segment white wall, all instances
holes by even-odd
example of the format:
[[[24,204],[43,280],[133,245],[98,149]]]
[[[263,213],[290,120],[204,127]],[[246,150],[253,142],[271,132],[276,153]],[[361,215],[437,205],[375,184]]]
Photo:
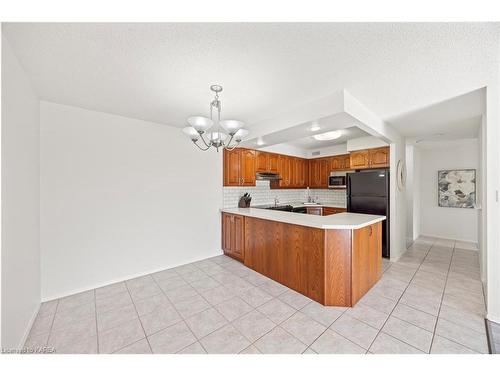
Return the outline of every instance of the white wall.
[[[42,300],[47,300],[215,255],[221,254],[219,210],[222,204],[222,155],[212,150],[203,152],[194,147],[178,128],[41,101],[41,241],[42,263]]]
[[[466,139],[468,140],[434,142],[430,145],[420,146],[421,152],[420,184],[421,204],[421,234],[431,236],[474,242],[478,242],[478,217],[475,209],[464,209],[439,207],[437,200],[437,176],[438,170],[449,169],[479,169],[478,154],[478,139]]]
[[[399,162],[406,163],[406,146],[404,138],[400,137],[398,140],[390,144],[390,242],[390,259],[394,261],[398,259],[407,251],[406,227],[407,229],[406,222],[407,217],[406,212],[406,187],[400,191],[397,186],[397,165]]]
[[[412,206],[413,214],[413,231],[412,229],[413,236],[412,240],[416,240],[420,236],[421,230],[421,188],[414,188],[413,195],[413,208]],[[420,176],[420,172],[422,167],[421,158],[421,152],[419,148],[414,147],[413,154],[413,161],[414,177],[419,183]]]
[[[318,148],[319,149],[309,150],[307,152],[307,157],[310,158],[319,158],[328,156],[332,156],[346,154],[348,153],[347,148],[347,143],[342,143],[344,144],[338,144],[333,146]],[[319,150],[319,155],[313,154],[314,153],[318,152]]]
[[[259,150],[263,151],[276,153],[303,158],[307,158],[307,151],[298,147],[286,144],[275,144],[277,145],[268,146],[260,148]]]
[[[486,116],[483,114],[480,129],[478,133],[478,158],[479,162],[478,175],[477,179],[478,183],[477,190],[478,190],[477,203],[480,208],[478,211],[478,246],[480,257],[480,267],[481,277],[485,290],[487,287],[486,279],[487,281],[487,259],[486,222],[485,218],[486,208],[486,153],[485,147],[486,125]]]
[[[420,193],[420,149],[412,145],[406,145],[406,166],[407,170],[406,191],[406,206],[407,228],[407,243],[409,244],[418,238],[420,234],[420,200],[421,202]]]
[[[377,137],[371,136],[367,136],[365,137],[355,138],[347,141],[347,152],[353,151],[387,146],[389,145],[381,139]]]
[[[5,348],[18,348],[23,345],[29,329],[39,307],[40,301],[40,265],[39,230],[39,102],[28,78],[11,49],[6,39],[2,37],[2,141],[1,153],[2,165],[2,206],[1,215],[2,229],[1,280],[1,346]]]
[[[406,145],[406,166],[407,170],[406,189],[406,222],[407,228],[406,230],[407,244],[410,244],[413,240],[414,235],[413,230],[413,219],[414,213],[413,208],[414,196],[413,198],[414,192],[414,145]]]

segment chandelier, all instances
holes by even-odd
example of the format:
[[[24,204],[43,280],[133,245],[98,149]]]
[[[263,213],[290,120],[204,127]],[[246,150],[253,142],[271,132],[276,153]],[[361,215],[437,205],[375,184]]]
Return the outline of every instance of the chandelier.
[[[234,150],[244,138],[248,135],[249,131],[243,128],[245,124],[241,121],[235,120],[221,120],[221,102],[219,98],[219,93],[224,89],[219,85],[212,85],[209,89],[215,93],[214,99],[210,102],[210,118],[202,116],[193,116],[188,118],[187,121],[190,126],[183,128],[183,131],[197,147],[204,151],[214,147],[218,152],[220,147],[229,150]],[[215,129],[207,133],[208,130],[214,126],[214,121],[216,126]],[[217,115],[215,120],[212,118],[216,109]]]

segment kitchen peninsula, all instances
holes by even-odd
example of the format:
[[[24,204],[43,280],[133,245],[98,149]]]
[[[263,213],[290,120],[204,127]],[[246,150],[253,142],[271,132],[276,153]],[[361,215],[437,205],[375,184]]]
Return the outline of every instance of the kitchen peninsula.
[[[381,277],[382,222],[385,216],[348,213],[341,213],[326,216],[306,215],[298,213],[267,210],[256,208],[231,208],[222,210],[222,245],[224,253],[242,262],[248,267],[326,306],[353,306]]]

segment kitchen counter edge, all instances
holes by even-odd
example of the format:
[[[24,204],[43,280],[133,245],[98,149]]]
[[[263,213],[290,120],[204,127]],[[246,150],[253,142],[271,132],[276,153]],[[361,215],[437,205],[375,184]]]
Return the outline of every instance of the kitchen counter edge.
[[[351,213],[341,213],[325,216],[311,215],[300,213],[281,211],[275,211],[256,208],[226,208],[221,210],[222,213],[238,215],[285,223],[322,229],[348,229],[352,230],[362,228],[387,219],[386,216]]]

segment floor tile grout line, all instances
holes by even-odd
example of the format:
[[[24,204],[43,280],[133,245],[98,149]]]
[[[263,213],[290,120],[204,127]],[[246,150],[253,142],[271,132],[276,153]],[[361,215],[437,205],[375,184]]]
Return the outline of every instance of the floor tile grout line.
[[[153,278],[153,279],[159,287],[165,296],[170,302],[174,308],[193,335],[193,336],[198,340],[194,342],[198,342],[207,353],[209,353],[208,352],[201,342],[201,338],[202,339],[207,336],[220,329],[225,327],[230,324],[236,329],[238,329],[232,325],[232,322],[229,322],[223,326],[211,332],[199,339],[198,338],[191,329],[182,315],[179,313],[174,304],[159,285],[157,281]],[[204,310],[199,312],[200,313],[206,311],[211,308],[215,308],[216,305],[214,305],[208,301],[205,297],[195,289],[198,295],[199,295],[207,302],[210,307]],[[166,327],[154,333],[155,334],[164,330],[168,328],[169,327]],[[175,271],[181,278],[189,284],[190,283],[179,275],[177,271]],[[230,272],[227,270],[221,266],[226,272]],[[222,304],[225,301],[221,301]],[[254,308],[252,309],[256,310],[258,309]],[[184,349],[183,347],[180,351]],[[275,296],[273,299],[276,298]],[[252,344],[249,345],[253,345],[253,342]],[[242,334],[241,331],[240,334]],[[252,311],[248,312],[249,313]],[[267,331],[266,334],[268,333]]]
[[[45,344],[48,345],[50,338],[52,334],[53,327],[59,304],[59,299],[58,299],[56,304],[56,308],[54,313],[52,319],[49,331]],[[30,334],[29,333],[28,338],[30,337]],[[30,329],[31,330],[32,326]]]
[[[441,300],[439,306],[437,318],[435,323],[434,326],[433,334],[431,342],[430,351],[432,351],[432,347],[433,345],[438,323],[440,318],[439,318],[443,302],[445,292],[451,267],[455,250],[455,241],[453,244],[453,248],[450,260],[450,262],[446,276],[445,284],[441,296]]]
[[[96,328],[96,335],[97,347],[97,351],[98,355],[100,353],[99,338],[99,329],[97,317],[97,304],[96,291],[94,288],[94,312]]]
[[[455,246],[456,240],[453,247],[452,255],[450,261],[450,266],[447,273],[446,280],[442,295],[441,301],[438,312],[438,317],[436,320],[435,326],[434,328],[434,332],[431,344],[431,348],[432,350],[432,346],[436,332],[437,325],[440,318],[440,314],[443,303],[445,293],[449,275],[452,265],[453,258],[455,253]],[[439,336],[451,341],[464,347],[474,351],[477,352],[474,348],[469,347],[469,346],[462,343],[460,343],[450,338],[448,338],[444,336],[438,335]],[[453,324],[454,324],[463,328],[467,328],[471,330],[476,331],[475,330],[457,323],[451,322],[445,318],[441,318]],[[477,333],[481,334],[480,332]]]
[[[253,345],[261,338],[277,327],[279,327],[284,330],[300,342],[307,346],[304,352],[308,349],[312,350],[311,347],[317,340],[320,337],[339,319],[345,315],[348,315],[353,318],[375,329],[378,329],[372,326],[353,316],[349,315],[349,309],[346,309],[309,345],[307,345],[298,338],[284,328],[283,328],[282,324],[287,321],[290,317],[284,321],[276,325],[270,330],[247,346],[244,350],[249,347]],[[392,315],[397,305],[401,303],[401,299],[403,295],[407,290],[418,271],[422,269],[421,267],[425,262],[425,260],[430,258],[431,253],[432,249],[435,245],[435,242],[426,252],[426,254],[419,265],[415,270],[412,276],[407,284],[402,293],[400,297],[395,301],[396,303],[394,307],[388,315],[374,340],[375,341],[380,332],[381,332],[387,321]],[[452,255],[451,255],[447,273],[446,274],[446,279],[444,288],[441,293],[441,300],[439,306],[438,316],[436,318],[436,322],[434,328],[433,337],[431,343],[431,349],[432,347],[432,343],[434,339],[436,326],[437,326],[437,319],[439,319],[439,314],[441,310],[442,305],[444,296],[448,282],[449,275],[451,270],[455,253],[456,246],[454,245],[452,249]],[[312,303],[312,301],[308,303],[299,309],[296,308],[290,304],[285,301],[281,300],[280,297],[287,292],[292,289],[287,288],[287,289],[275,295],[271,295],[272,299],[277,300],[284,303],[294,309],[295,312],[290,316],[295,315],[304,308]],[[216,263],[213,263],[224,269],[223,273],[224,272],[231,273],[233,276],[243,280],[251,284],[252,288],[257,288],[261,289],[261,284],[256,285],[250,282],[244,277],[240,276],[236,274],[232,274],[232,271],[225,268]],[[152,278],[153,273],[143,276],[149,276],[159,288],[160,292],[158,294],[163,294],[171,304],[178,314],[178,311],[174,305],[161,287],[160,288],[158,282],[153,276]],[[97,339],[98,341],[99,331],[97,324],[97,296],[96,289],[92,289],[93,293],[94,301],[95,306],[94,311],[96,321]],[[55,319],[56,314],[59,308],[59,303],[60,299],[57,299],[57,303],[54,315],[52,318],[51,327],[49,331],[49,336],[47,339],[48,341],[53,330],[53,326]],[[130,290],[125,282],[129,280],[126,280],[122,282],[125,284],[128,294],[131,299],[140,321],[140,318],[134,300],[131,296]],[[200,313],[216,306],[206,300],[206,299],[199,291],[195,289],[198,296],[199,295],[208,303],[209,307],[201,312]],[[187,283],[185,284],[193,287],[190,283],[195,282],[200,279],[189,281],[176,271],[175,271],[177,276],[178,276]],[[201,272],[208,277],[213,278],[212,276],[203,271],[203,269],[194,265],[193,266],[196,270]],[[258,311],[257,308],[264,304],[262,304],[258,306],[251,306],[252,310],[248,311],[247,313],[242,315],[243,316],[252,312],[253,311]],[[188,326],[193,335],[202,348],[205,349],[200,341]],[[144,328],[141,320],[140,323],[146,338],[148,337],[145,332]],[[187,320],[179,313],[180,318],[184,323]],[[391,264],[383,271],[384,273],[390,269],[393,264]],[[475,350],[467,346],[460,343],[456,343],[474,351]],[[122,348],[118,349],[118,351],[124,348],[134,344],[135,342],[127,345]],[[234,321],[228,322],[228,323],[222,327],[224,327],[230,324],[233,325]],[[420,328],[424,329],[410,322],[405,322]],[[240,296],[244,291],[235,294],[235,296]],[[351,342],[351,340],[347,338],[336,332],[338,334],[343,337],[347,340]],[[413,269],[413,267],[407,267],[406,265],[402,265],[408,269]],[[388,335],[399,341],[402,341],[389,334]],[[368,350],[369,351],[373,345],[373,341]],[[147,339],[148,344],[151,350],[151,345]],[[223,264],[229,264],[232,262],[226,262]],[[416,307],[415,310],[422,311],[417,308]],[[98,352],[99,350],[99,341],[98,343]],[[162,329],[155,333],[162,331]],[[469,277],[466,274],[465,277]],[[143,298],[149,298],[148,296]],[[353,342],[355,345],[359,345]],[[218,282],[215,278],[214,280]],[[216,331],[215,329],[212,333]],[[138,340],[139,342],[142,338]],[[410,345],[412,344],[404,343]],[[266,301],[265,303],[270,301]],[[165,329],[169,327],[165,327]],[[223,303],[224,301],[220,302]],[[386,332],[383,333],[387,334]]]
[[[307,315],[303,313],[299,310],[296,310],[296,312],[294,314],[278,325],[278,326],[284,330],[293,337],[298,340],[305,345],[306,345],[306,347],[302,353],[308,349],[312,343],[308,345],[308,344],[304,342],[299,338],[294,335],[290,332],[284,327],[281,325],[284,324],[286,322],[299,312],[307,316]],[[323,330],[321,334],[317,336],[315,340],[313,342],[315,341],[328,330],[328,327],[326,327],[325,330]],[[320,323],[309,317],[312,320],[325,327],[325,326]]]
[[[191,345],[192,345],[197,342],[198,342],[205,352],[208,353],[208,352],[201,342],[192,330],[191,328],[184,318],[184,317],[178,310],[175,306],[175,305],[172,301],[166,294],[153,277],[154,281],[158,287],[159,287],[163,294],[165,296],[172,306],[172,307],[176,312],[179,316],[182,322],[184,323],[191,333],[196,340],[193,343],[189,344],[175,352],[176,353],[178,353]],[[175,323],[171,325],[160,330],[159,331],[152,334],[156,334],[167,329],[178,323]],[[208,308],[200,312],[199,312],[200,313],[205,311],[209,309]],[[209,301],[204,300],[209,304],[210,305]],[[153,351],[151,347],[150,345],[151,351],[153,354]],[[146,334],[146,338],[148,339],[148,337]],[[201,294],[199,294],[202,298]],[[148,342],[149,344],[149,339]]]
[[[413,275],[407,284],[407,285],[400,296],[396,302],[396,303],[393,308],[389,314],[389,316],[382,326],[377,334],[371,343],[367,351],[369,352],[373,345],[373,344],[376,340],[382,331],[390,317],[391,317],[398,304],[399,304],[401,299],[411,283],[411,282],[415,276],[434,245],[434,242],[428,249],[422,261],[415,271]],[[410,344],[405,342],[405,344],[411,345]],[[429,353],[430,351],[430,346],[429,348]]]
[[[127,284],[125,280],[125,286],[126,288],[135,310],[137,315],[137,319],[138,319],[140,324],[149,347],[151,351],[151,353],[153,353],[152,348],[149,341],[141,319],[136,306],[128,285]],[[126,346],[116,350],[115,352],[122,349],[126,347]],[[152,278],[154,283],[155,282],[153,277],[151,275],[151,280]],[[139,341],[141,340],[137,340],[137,342]],[[131,342],[130,346],[132,344]]]
[[[476,353],[479,354],[485,354],[487,353],[483,353],[479,352],[476,350],[467,346],[462,343],[458,342],[455,340],[454,339],[439,335],[440,334],[436,334],[433,336],[437,336],[445,339],[454,343],[467,349],[471,350]]]

